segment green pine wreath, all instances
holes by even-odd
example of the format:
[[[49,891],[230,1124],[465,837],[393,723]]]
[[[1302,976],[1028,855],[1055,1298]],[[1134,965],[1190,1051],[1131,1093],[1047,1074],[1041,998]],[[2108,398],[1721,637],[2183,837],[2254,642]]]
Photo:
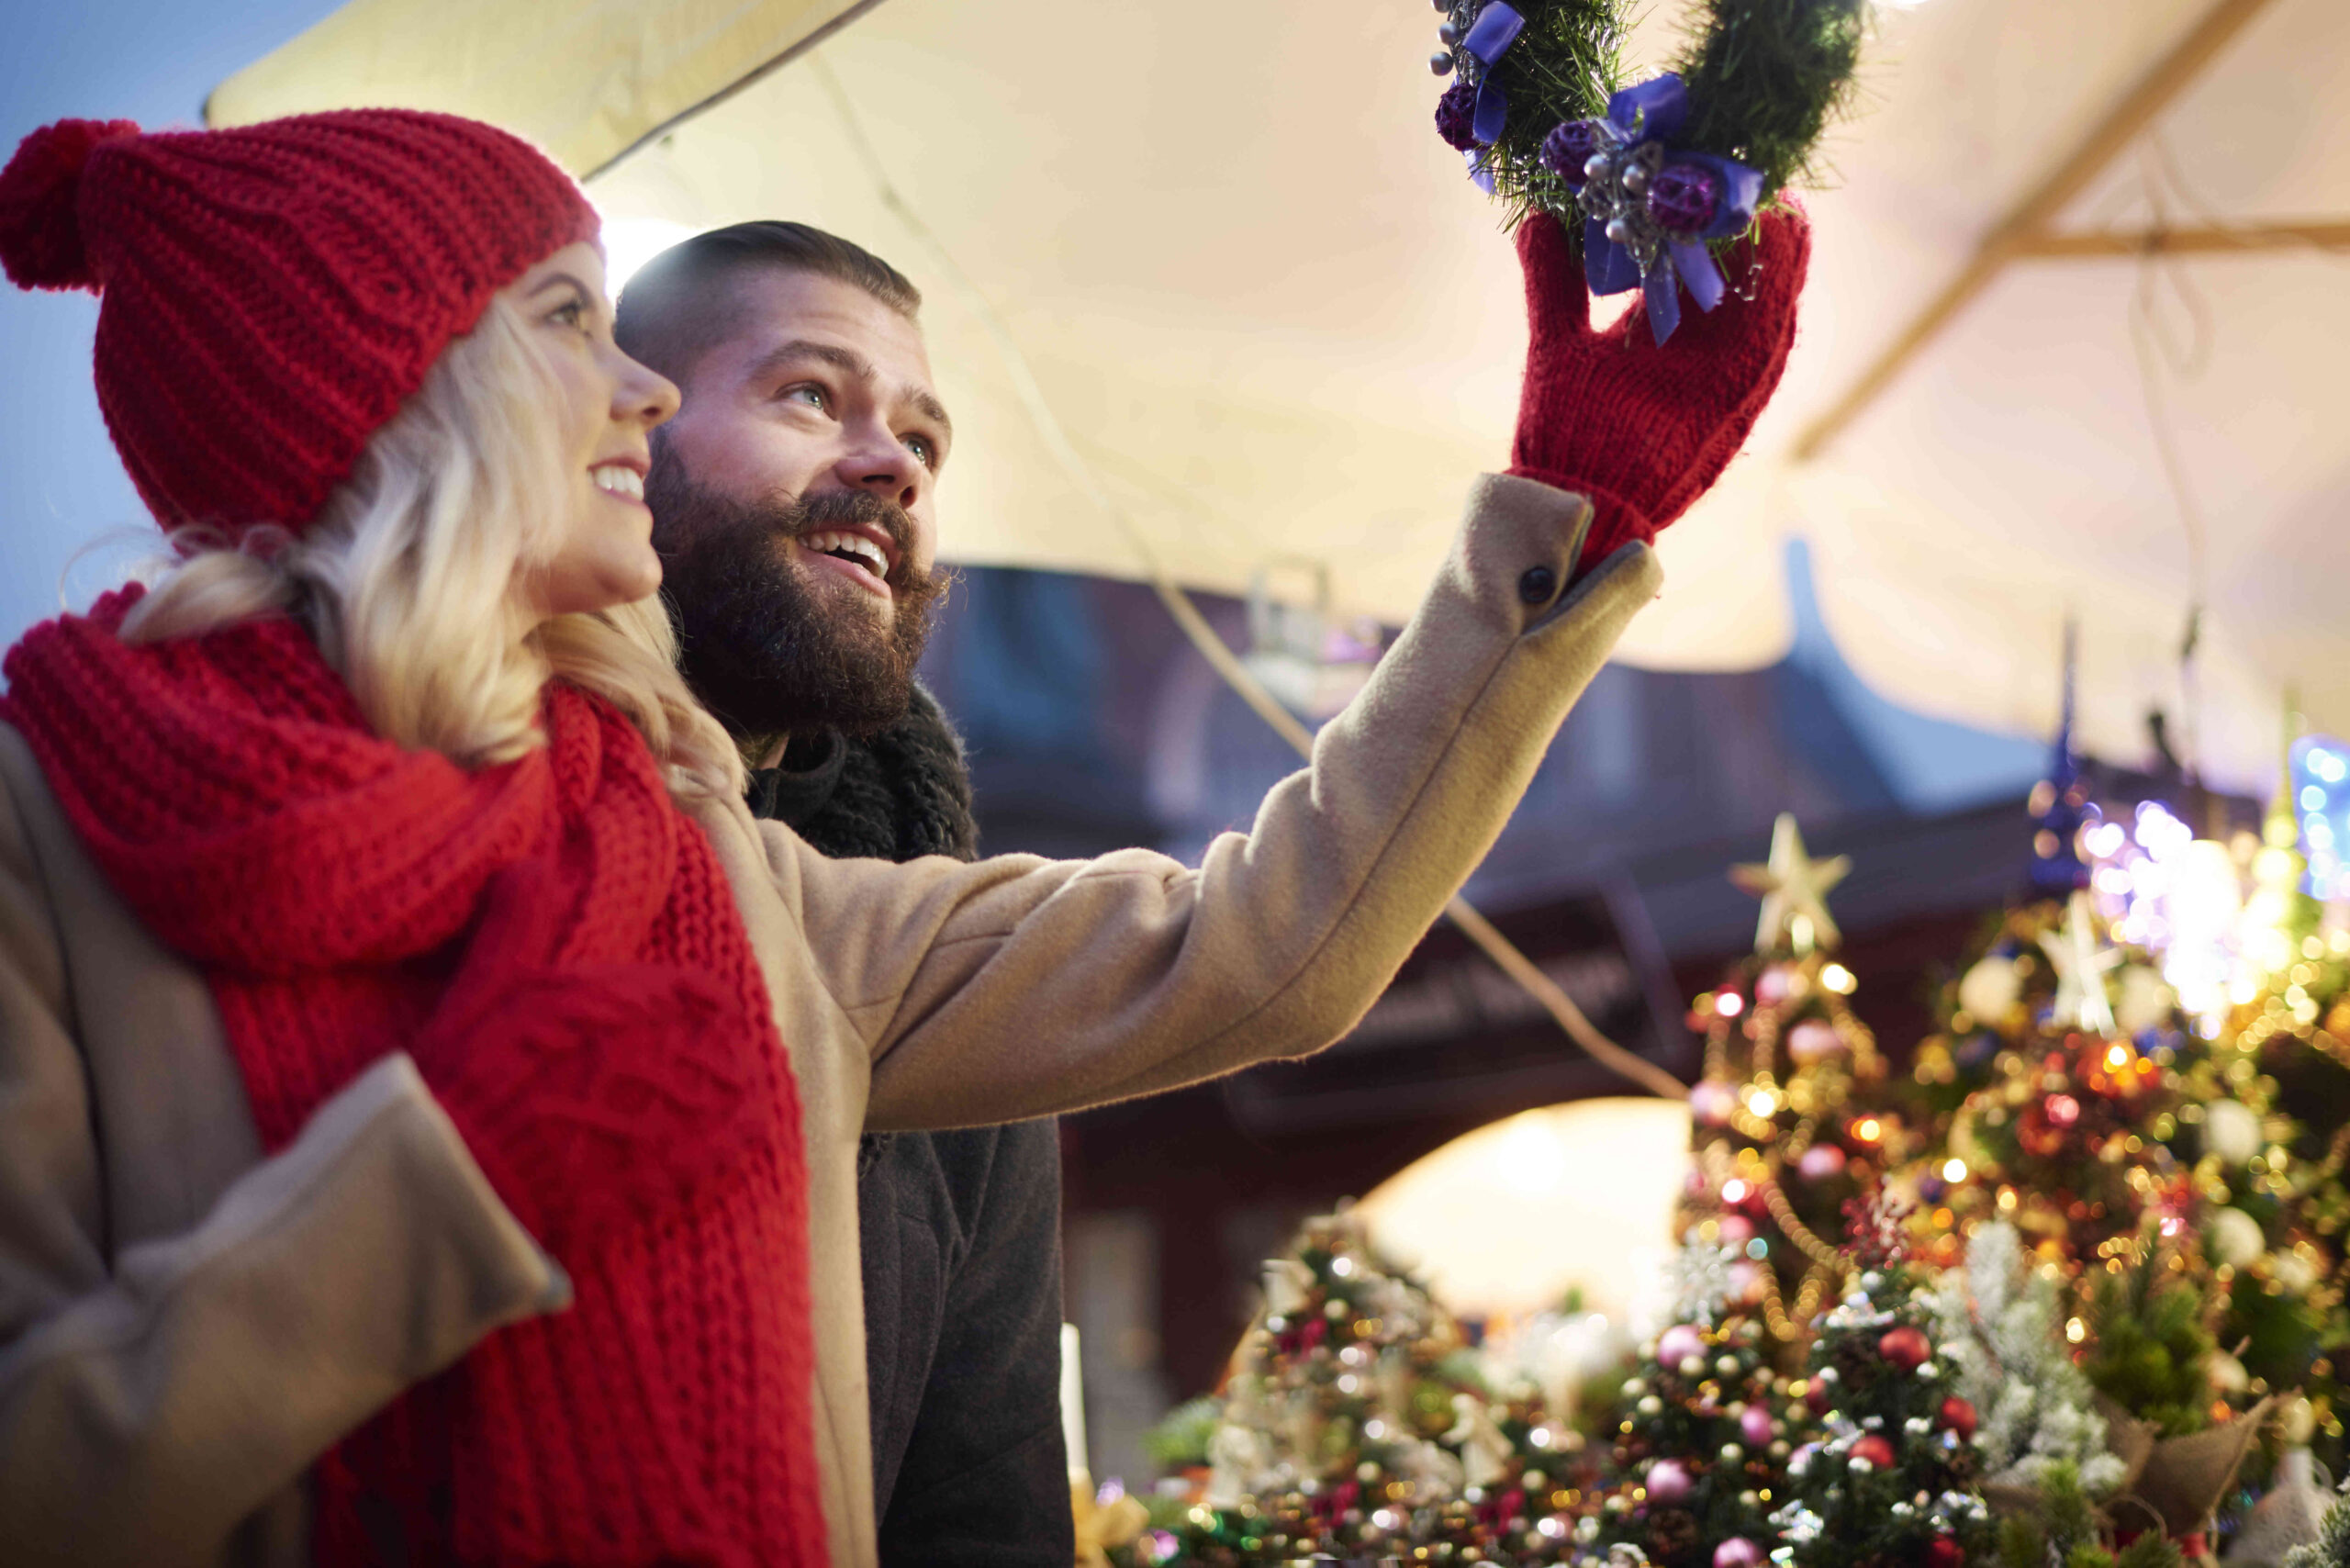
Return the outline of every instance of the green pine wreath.
[[[1439,131],[1470,156],[1472,169],[1507,207],[1512,227],[1534,211],[1551,212],[1575,232],[1583,228],[1578,179],[1544,157],[1546,141],[1561,125],[1604,118],[1612,95],[1625,87],[1622,55],[1628,6],[1621,0],[1505,0],[1524,24],[1505,49],[1488,62],[1472,48],[1481,20],[1495,0],[1437,0],[1441,48],[1430,65],[1454,78],[1437,111]],[[1866,18],[1866,0],[1710,0],[1699,8],[1688,41],[1670,67],[1687,92],[1687,118],[1666,140],[1669,146],[1734,161],[1760,175],[1757,208],[1766,206],[1787,185],[1814,178],[1816,148],[1826,127],[1848,105]],[[1506,118],[1490,139],[1468,134],[1480,97],[1491,87],[1506,102]]]

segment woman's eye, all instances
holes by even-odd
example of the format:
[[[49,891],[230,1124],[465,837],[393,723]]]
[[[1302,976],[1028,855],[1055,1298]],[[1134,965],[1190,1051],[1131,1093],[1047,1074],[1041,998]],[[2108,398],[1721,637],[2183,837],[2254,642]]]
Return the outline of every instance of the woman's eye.
[[[566,301],[551,311],[548,318],[550,321],[567,327],[585,330],[586,322],[586,309],[584,302],[575,298]]]

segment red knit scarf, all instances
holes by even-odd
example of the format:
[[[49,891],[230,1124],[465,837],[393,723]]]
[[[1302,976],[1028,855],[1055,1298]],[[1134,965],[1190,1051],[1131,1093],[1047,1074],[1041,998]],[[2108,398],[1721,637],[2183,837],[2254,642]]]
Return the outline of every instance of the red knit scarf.
[[[388,1523],[417,1562],[819,1564],[827,1561],[812,1431],[806,1176],[797,1092],[739,915],[706,837],[673,806],[642,737],[608,705],[561,684],[549,688],[546,745],[514,762],[468,773],[437,753],[406,751],[370,734],[348,691],[295,622],[274,619],[195,639],[127,647],[113,634],[139,589],[34,630],[7,657],[0,715],[23,731],[75,831],[110,883],[157,938],[203,969],[220,1011],[266,1149],[283,1148],[322,1100],[415,1032],[431,1012],[492,876],[527,857],[546,857],[567,911],[560,946],[565,961],[685,967],[712,979],[764,1063],[773,1136],[676,1211],[577,1242],[563,1259],[576,1287],[574,1307],[493,1333],[447,1373],[417,1386],[324,1458],[318,1471],[319,1558],[364,1562]]]

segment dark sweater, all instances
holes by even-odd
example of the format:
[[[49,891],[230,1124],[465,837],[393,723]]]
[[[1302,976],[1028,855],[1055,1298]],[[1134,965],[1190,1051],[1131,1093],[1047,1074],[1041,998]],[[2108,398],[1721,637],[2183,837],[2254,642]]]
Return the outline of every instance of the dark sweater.
[[[859,1203],[877,1511],[883,1562],[1005,1568],[1068,1568],[1075,1551],[1058,1400],[1061,1291],[1058,1124],[1047,1120],[944,1133],[867,1136],[860,1148]],[[829,735],[794,742],[779,767],[752,774],[752,811],[785,823],[823,855],[910,859],[930,853],[973,858],[977,839],[968,779],[957,741],[928,693],[919,689],[906,721],[868,741]]]

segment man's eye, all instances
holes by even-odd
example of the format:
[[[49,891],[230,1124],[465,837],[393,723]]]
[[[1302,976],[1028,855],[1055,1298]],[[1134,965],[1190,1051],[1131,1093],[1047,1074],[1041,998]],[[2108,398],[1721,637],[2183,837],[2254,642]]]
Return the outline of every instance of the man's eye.
[[[904,443],[925,467],[935,469],[937,463],[936,449],[928,437],[914,433],[904,438]]]
[[[807,406],[821,410],[829,409],[829,399],[822,388],[811,384],[802,384],[787,388],[781,395],[783,400],[803,400]]]

